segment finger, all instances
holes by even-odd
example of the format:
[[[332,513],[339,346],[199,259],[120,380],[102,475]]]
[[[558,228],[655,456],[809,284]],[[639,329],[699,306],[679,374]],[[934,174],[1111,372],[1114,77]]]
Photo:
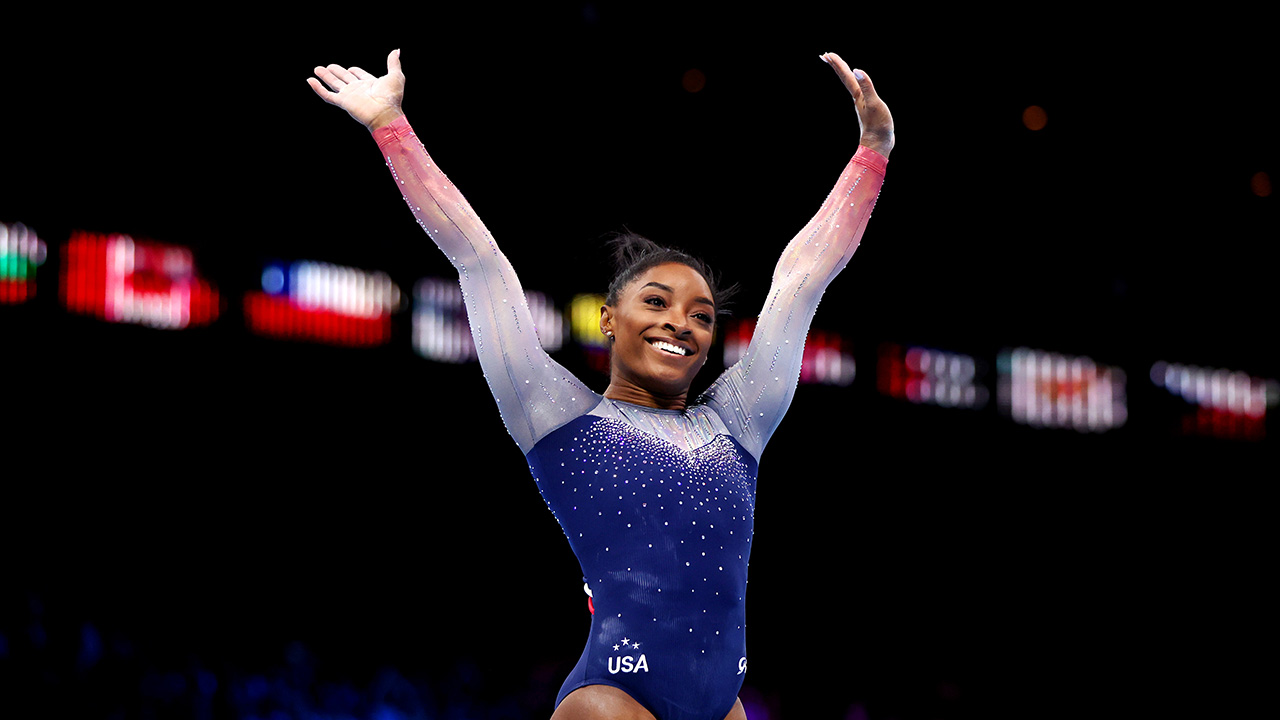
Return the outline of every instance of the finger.
[[[857,99],[860,89],[847,63],[835,53],[826,53],[823,59],[828,63],[849,92]]]
[[[376,77],[364,70],[358,67],[352,66],[349,70],[354,76],[360,80],[375,80]]]
[[[855,68],[852,71],[855,78],[859,85],[863,95],[868,99],[879,97],[870,78],[863,70]]]
[[[861,99],[862,88],[858,80],[855,76],[854,72],[840,56],[835,53],[826,53],[825,58],[831,66],[847,89],[853,96],[856,101]]]
[[[350,84],[358,81],[358,78],[354,75],[346,68],[335,64],[331,64],[327,68],[332,74],[345,83]]]
[[[318,96],[326,102],[332,104],[333,102],[331,95],[328,91],[324,90],[319,81],[314,78],[308,78],[307,82],[309,85]]]
[[[387,61],[388,74],[402,75],[400,60],[400,50],[397,49],[388,54]]]
[[[314,74],[328,86],[333,92],[340,92],[346,85],[343,81],[334,75],[328,68],[318,66],[313,69]]]
[[[877,96],[874,87],[868,75],[863,70],[856,68],[850,69],[847,64],[834,53],[827,53],[828,57],[836,60],[838,65],[843,71],[846,76],[852,79],[853,83],[857,85],[860,92],[869,98]]]

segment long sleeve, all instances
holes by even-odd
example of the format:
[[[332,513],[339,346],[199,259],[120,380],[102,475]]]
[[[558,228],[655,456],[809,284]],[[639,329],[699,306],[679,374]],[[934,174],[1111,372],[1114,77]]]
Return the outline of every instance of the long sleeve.
[[[882,186],[887,158],[861,145],[816,215],[787,246],[775,268],[772,285],[745,355],[705,392],[701,401],[715,409],[739,442],[757,459],[789,406],[799,379],[805,339],[819,302],[828,285],[849,261],[860,241]]]
[[[527,454],[541,437],[594,407],[601,399],[542,350],[521,286],[511,265],[465,199],[433,161],[403,116],[373,133],[398,186],[418,222],[457,269],[479,360],[506,427],[522,451]]]

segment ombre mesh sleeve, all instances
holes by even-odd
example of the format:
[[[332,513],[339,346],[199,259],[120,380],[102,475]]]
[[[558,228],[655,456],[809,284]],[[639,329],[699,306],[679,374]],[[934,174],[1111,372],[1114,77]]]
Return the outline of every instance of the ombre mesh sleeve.
[[[464,197],[432,160],[404,116],[373,133],[398,186],[418,222],[458,271],[472,334],[481,365],[507,430],[526,455],[541,437],[593,408],[601,399],[542,350],[521,286],[511,265]]]
[[[887,158],[861,145],[816,215],[787,246],[775,268],[772,285],[746,353],[707,390],[700,400],[715,409],[737,440],[757,459],[789,406],[798,382],[805,339],[820,299],[831,281],[847,264],[859,243],[882,186]]]

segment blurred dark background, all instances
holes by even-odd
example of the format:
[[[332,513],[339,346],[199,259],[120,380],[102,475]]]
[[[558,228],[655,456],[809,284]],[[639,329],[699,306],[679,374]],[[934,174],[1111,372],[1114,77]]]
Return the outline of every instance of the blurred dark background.
[[[556,690],[580,652],[588,621],[576,563],[500,421],[477,366],[434,363],[412,352],[409,309],[394,316],[392,342],[367,350],[274,340],[247,331],[240,303],[271,259],[308,259],[385,271],[407,292],[419,278],[454,273],[407,212],[368,134],[304,85],[314,64],[353,64],[381,74],[388,50],[402,48],[407,114],[429,149],[485,220],[524,280],[564,307],[575,293],[602,291],[609,273],[601,236],[624,227],[699,253],[744,287],[736,314],[754,317],[778,253],[817,208],[857,144],[857,120],[846,91],[816,56],[833,50],[870,74],[893,111],[899,136],[882,195],[858,255],[829,291],[815,325],[844,337],[859,365],[851,387],[803,385],[762,462],[750,598],[751,669],[743,696],[752,719],[1241,715],[1274,703],[1272,673],[1258,658],[1278,639],[1264,573],[1274,565],[1274,420],[1252,439],[1204,433],[1182,423],[1191,410],[1147,377],[1157,361],[1278,377],[1280,358],[1273,346],[1277,257],[1275,49],[1259,18],[1177,20],[1029,6],[1012,13],[719,8],[557,3],[519,9],[373,5],[265,21],[257,9],[207,9],[197,21],[114,10],[8,10],[0,56],[9,75],[0,104],[0,222],[28,225],[49,245],[34,299],[0,307],[0,359],[5,375],[4,558],[0,589],[0,711],[95,717],[548,718]],[[59,249],[74,230],[126,234],[187,247],[225,303],[217,323],[180,332],[106,323],[68,312],[58,300]],[[998,354],[1018,346],[1084,357],[1125,370],[1128,422],[1105,433],[1023,426],[1001,413],[995,403]],[[886,342],[972,355],[993,400],[980,410],[913,404],[877,392],[876,352]],[[600,391],[606,384],[572,344],[555,356]],[[1044,109],[1043,129],[1023,123],[1029,106]],[[706,82],[694,93],[683,82],[692,69]]]

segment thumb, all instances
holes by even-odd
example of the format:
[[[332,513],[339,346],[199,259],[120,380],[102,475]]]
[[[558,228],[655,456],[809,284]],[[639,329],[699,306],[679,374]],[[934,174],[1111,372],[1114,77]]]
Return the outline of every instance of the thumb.
[[[865,98],[869,99],[877,97],[877,93],[871,80],[867,74],[860,69],[854,68],[851,72]]]
[[[387,64],[388,74],[403,75],[400,62],[400,49],[395,49],[387,56]]]

